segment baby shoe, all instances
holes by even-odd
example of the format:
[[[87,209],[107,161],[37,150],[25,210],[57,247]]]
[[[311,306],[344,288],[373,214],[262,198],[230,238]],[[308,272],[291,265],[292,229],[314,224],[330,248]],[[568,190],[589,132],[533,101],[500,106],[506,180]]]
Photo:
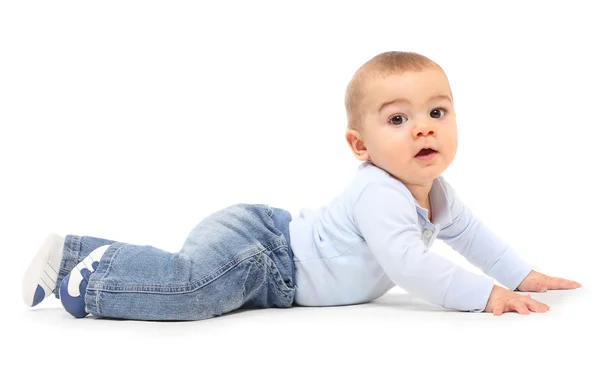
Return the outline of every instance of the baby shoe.
[[[44,299],[55,292],[57,279],[62,258],[65,237],[50,232],[43,241],[36,254],[30,263],[22,279],[22,298],[27,306],[36,306]]]
[[[60,287],[59,294],[61,302],[65,310],[77,318],[83,318],[89,314],[85,307],[85,295],[90,276],[96,271],[100,260],[105,251],[111,245],[104,245],[94,250],[78,264],[75,267],[62,281]]]

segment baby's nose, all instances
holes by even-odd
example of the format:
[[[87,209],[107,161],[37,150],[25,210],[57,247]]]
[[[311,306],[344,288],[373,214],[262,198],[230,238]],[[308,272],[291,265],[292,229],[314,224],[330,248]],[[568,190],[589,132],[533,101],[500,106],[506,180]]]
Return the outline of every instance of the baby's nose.
[[[422,123],[421,124],[417,124],[417,125],[414,130],[414,133],[415,137],[423,136],[434,135],[436,134],[436,130],[432,124]]]

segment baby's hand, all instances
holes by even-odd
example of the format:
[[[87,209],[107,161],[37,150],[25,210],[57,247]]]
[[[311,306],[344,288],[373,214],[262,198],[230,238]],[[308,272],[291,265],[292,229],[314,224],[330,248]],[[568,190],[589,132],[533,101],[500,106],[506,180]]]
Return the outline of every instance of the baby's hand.
[[[492,312],[496,315],[500,315],[504,312],[514,311],[520,314],[528,315],[531,311],[536,312],[545,312],[549,310],[549,306],[533,299],[532,299],[530,295],[522,295],[495,284],[486,305],[484,312]]]
[[[580,283],[560,278],[552,277],[532,270],[523,281],[519,285],[517,288],[518,291],[529,292],[546,292],[547,290],[568,289],[574,289],[582,286]]]

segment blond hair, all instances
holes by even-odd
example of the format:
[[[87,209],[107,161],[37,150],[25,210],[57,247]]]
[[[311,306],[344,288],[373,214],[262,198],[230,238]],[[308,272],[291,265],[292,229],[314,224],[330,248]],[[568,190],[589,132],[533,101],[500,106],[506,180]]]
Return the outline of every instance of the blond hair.
[[[353,76],[346,89],[345,98],[345,105],[348,123],[347,124],[347,129],[354,129],[358,131],[362,131],[362,119],[364,116],[364,108],[363,103],[365,98],[367,85],[372,80],[377,77],[382,78],[392,74],[396,74],[408,71],[420,71],[427,68],[436,67],[441,69],[438,64],[423,55],[412,52],[388,51],[376,55],[360,67]]]

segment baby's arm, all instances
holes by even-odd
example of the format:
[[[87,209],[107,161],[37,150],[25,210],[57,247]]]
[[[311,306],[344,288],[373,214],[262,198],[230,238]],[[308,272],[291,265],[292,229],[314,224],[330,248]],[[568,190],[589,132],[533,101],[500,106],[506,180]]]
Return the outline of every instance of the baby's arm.
[[[519,257],[514,250],[488,228],[480,219],[473,215],[469,208],[464,204],[451,186],[443,177],[439,177],[447,193],[452,217],[452,224],[441,229],[438,237],[463,256],[472,264],[480,268],[483,272],[511,290],[516,290],[519,285],[533,269],[531,265]]]
[[[480,312],[484,310],[494,284],[494,280],[484,275],[470,272],[438,254],[428,250],[421,239],[421,233],[418,227],[418,217],[408,190],[403,190],[394,184],[381,182],[368,184],[355,203],[353,211],[357,226],[372,252],[384,271],[395,284],[418,297],[439,306],[456,310]]]

